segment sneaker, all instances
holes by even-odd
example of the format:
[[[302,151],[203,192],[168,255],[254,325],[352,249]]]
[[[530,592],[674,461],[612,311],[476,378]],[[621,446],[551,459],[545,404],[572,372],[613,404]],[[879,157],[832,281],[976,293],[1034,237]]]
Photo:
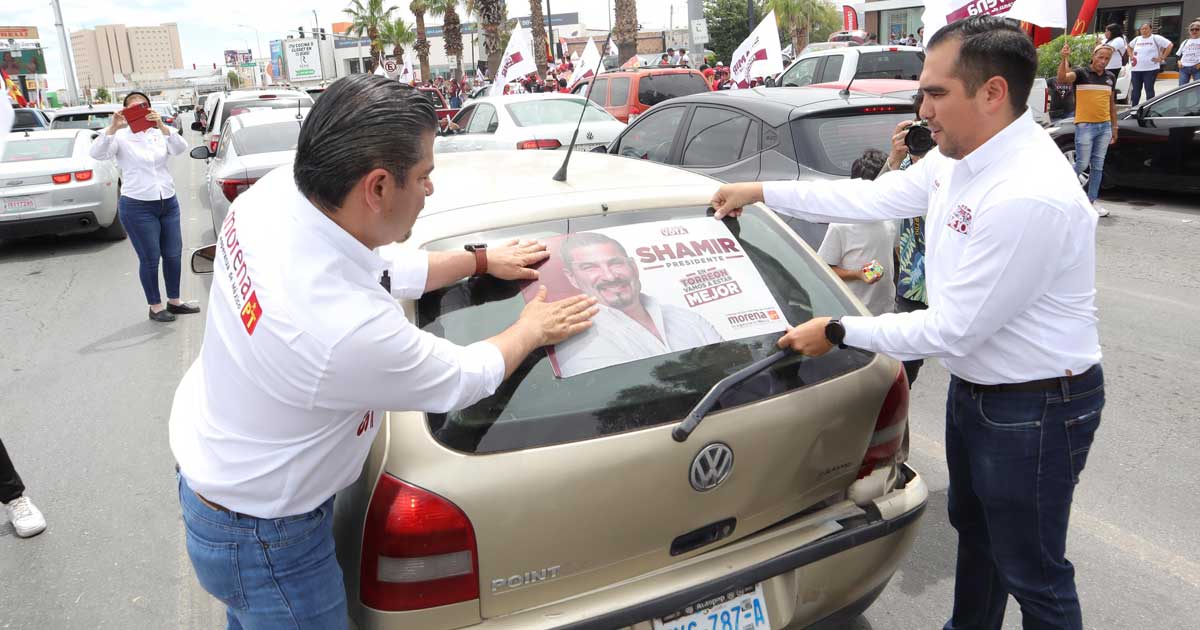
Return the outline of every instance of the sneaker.
[[[1109,216],[1110,212],[1108,209],[1096,203],[1093,203],[1093,206],[1099,217],[1105,217]]]
[[[14,527],[17,536],[24,538],[35,536],[45,530],[47,525],[43,515],[28,497],[22,496],[5,505],[7,510],[8,516]]]

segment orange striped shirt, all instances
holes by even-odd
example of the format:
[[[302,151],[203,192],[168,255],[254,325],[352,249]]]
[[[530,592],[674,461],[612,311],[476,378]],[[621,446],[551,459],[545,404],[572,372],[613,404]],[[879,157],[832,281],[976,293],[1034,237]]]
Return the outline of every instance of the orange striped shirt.
[[[1115,79],[1106,71],[1097,73],[1087,66],[1074,69],[1076,94],[1075,123],[1095,123],[1112,122],[1110,105],[1113,98]]]

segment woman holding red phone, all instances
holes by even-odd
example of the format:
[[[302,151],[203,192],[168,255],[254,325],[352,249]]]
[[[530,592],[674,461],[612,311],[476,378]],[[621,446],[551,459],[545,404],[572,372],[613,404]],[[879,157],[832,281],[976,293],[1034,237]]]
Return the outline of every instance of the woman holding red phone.
[[[139,92],[131,92],[124,100],[125,111],[115,113],[105,131],[92,145],[90,153],[94,159],[115,159],[123,173],[118,207],[119,217],[139,258],[139,276],[149,307],[149,319],[161,322],[174,321],[177,314],[199,313],[199,307],[183,303],[179,296],[182,247],[180,212],[173,181],[167,167],[168,157],[187,151],[186,141],[175,131],[163,124],[158,113],[150,108],[149,97]],[[159,292],[158,271],[161,258],[168,301],[164,306]],[[130,120],[147,120],[152,126],[138,124],[131,126]],[[143,107],[146,113],[139,117]]]

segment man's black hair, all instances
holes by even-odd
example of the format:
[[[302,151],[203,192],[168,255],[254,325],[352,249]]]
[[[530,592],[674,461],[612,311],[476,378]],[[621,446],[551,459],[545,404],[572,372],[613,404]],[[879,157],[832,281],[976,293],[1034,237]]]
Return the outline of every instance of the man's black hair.
[[[147,95],[141,92],[137,91],[132,91],[125,96],[122,103],[123,107],[129,107],[129,98],[136,96],[140,96],[145,99],[148,106],[150,104],[151,100]]]
[[[1123,37],[1124,33],[1123,26],[1118,23],[1113,23],[1106,26],[1105,30],[1111,34],[1111,38],[1109,41],[1116,38]]]
[[[323,211],[332,212],[342,205],[346,196],[362,177],[374,169],[384,168],[401,183],[405,181],[409,170],[421,159],[422,140],[426,133],[435,133],[437,129],[436,111],[428,98],[411,86],[373,74],[356,74],[335,81],[310,110],[301,127],[294,161],[293,174],[298,189]]]
[[[1037,67],[1037,55],[1031,39],[1013,23],[1003,18],[981,15],[967,18],[953,23],[937,31],[930,40],[927,49],[932,49],[948,41],[957,40],[961,44],[956,65],[956,75],[965,85],[969,95],[973,95],[986,82],[993,77],[999,76],[1005,79],[1008,86],[1010,103],[1016,116],[1023,112],[1032,87]]]
[[[879,174],[887,159],[886,155],[881,151],[874,149],[868,149],[852,164],[851,173],[851,179],[859,179],[874,180]]]

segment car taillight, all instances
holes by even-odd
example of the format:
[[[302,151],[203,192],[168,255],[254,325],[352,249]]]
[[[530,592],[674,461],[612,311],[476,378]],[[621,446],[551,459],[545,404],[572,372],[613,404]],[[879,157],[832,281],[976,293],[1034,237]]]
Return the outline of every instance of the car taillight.
[[[210,153],[215,153],[219,142],[219,134],[213,134],[210,139],[209,143],[209,147]]]
[[[885,398],[877,419],[871,441],[858,472],[858,479],[864,478],[879,466],[891,464],[894,460],[902,445],[907,424],[909,405],[909,388],[906,373],[901,367]]]
[[[61,174],[56,174],[52,175],[52,180],[54,184],[65,184],[71,181],[71,173],[63,173]]]
[[[378,610],[393,611],[418,610],[478,599],[479,591],[477,548],[473,527],[466,515],[455,505],[442,497],[404,482],[386,473],[381,476],[368,507],[363,537],[360,580],[362,604]]]
[[[231,202],[235,200],[237,196],[246,191],[258,179],[242,179],[217,179],[217,182],[227,200]]]
[[[540,139],[536,140],[529,140],[517,143],[517,149],[557,149],[561,147],[561,142],[555,139]]]
[[[87,181],[92,179],[93,175],[93,170],[85,170],[83,171],[79,171],[74,173],[75,181]]]

